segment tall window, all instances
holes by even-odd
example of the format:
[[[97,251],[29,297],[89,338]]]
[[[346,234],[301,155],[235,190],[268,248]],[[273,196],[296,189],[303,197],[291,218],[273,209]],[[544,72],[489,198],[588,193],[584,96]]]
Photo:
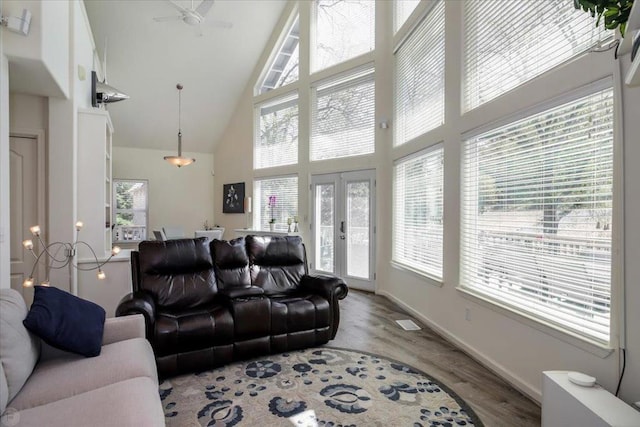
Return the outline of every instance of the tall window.
[[[611,36],[611,32],[603,30],[603,26],[596,28],[592,17],[580,10],[576,10],[571,0],[545,0],[543,8],[539,0],[513,0],[507,1],[485,0],[466,0],[464,4],[464,30],[465,34],[464,59],[464,109],[468,111],[516,87],[566,61],[586,51],[599,41]],[[504,25],[504,16],[509,16],[509,25]]]
[[[292,24],[286,32],[281,44],[275,53],[274,57],[266,71],[264,77],[257,88],[257,92],[261,94],[293,82],[298,81],[299,65],[299,18],[297,15]]]
[[[465,141],[463,168],[461,255],[461,285],[512,309],[600,343],[608,344],[610,331],[612,191],[613,169],[613,90],[607,88],[483,133]]]
[[[394,262],[433,276],[438,279],[442,279],[443,251],[443,148],[442,143],[428,149],[398,161],[394,164],[393,223],[393,258]]]
[[[395,84],[394,105],[396,122],[394,138],[394,144],[399,145],[407,142],[444,123],[444,8],[444,1],[438,1],[432,9],[415,30],[395,52]]]
[[[254,224],[259,225],[259,229],[264,230],[269,230],[269,223],[274,219],[276,231],[287,231],[288,226],[287,221],[290,217],[293,220],[298,214],[298,180],[297,176],[289,176],[276,178],[258,179],[254,181],[254,206],[256,207],[254,211]]]
[[[310,153],[311,161],[374,153],[375,149],[374,139],[375,125],[375,102],[374,71],[371,66],[361,70],[323,82],[315,90],[315,101],[313,113],[313,120]]]
[[[258,169],[291,164],[296,164],[298,160],[298,103],[297,92],[259,105],[256,110],[259,117],[259,126],[258,133],[255,138],[254,151],[254,168]]]
[[[394,32],[399,30],[398,29],[405,23],[407,19],[415,9],[420,2],[420,0],[394,0],[393,5]]]
[[[315,42],[312,48],[312,70],[316,72],[373,50],[375,45],[375,2],[370,0],[314,0],[315,32]]]
[[[148,180],[134,180],[114,179],[113,184],[113,194],[114,218],[113,241],[120,243],[142,241],[147,239],[148,231],[147,227],[148,221]]]

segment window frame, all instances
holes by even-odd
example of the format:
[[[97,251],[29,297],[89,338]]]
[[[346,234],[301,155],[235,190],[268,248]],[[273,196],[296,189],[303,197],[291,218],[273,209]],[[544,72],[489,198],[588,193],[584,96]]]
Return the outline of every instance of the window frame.
[[[623,284],[623,219],[624,209],[622,189],[623,173],[620,90],[613,76],[607,76],[556,96],[465,132],[461,133],[462,150],[459,163],[461,179],[460,186],[460,196],[459,253],[458,257],[459,279],[456,288],[464,296],[484,306],[562,340],[602,358],[607,357],[617,347],[621,328],[619,314]],[[612,203],[611,259],[609,339],[607,343],[589,337],[530,312],[521,310],[462,283],[462,267],[464,256],[462,243],[464,230],[462,213],[464,208],[462,193],[464,189],[464,149],[465,141],[522,119],[530,117],[586,96],[594,94],[608,88],[613,92],[613,128]]]
[[[277,91],[282,88],[294,87],[300,81],[301,63],[301,49],[300,10],[297,3],[296,3],[289,15],[286,22],[283,26],[279,36],[255,83],[253,90],[254,97],[265,96],[269,96],[272,92]],[[273,88],[263,92],[261,91],[268,75],[271,71],[277,58],[280,54],[283,46],[292,31],[297,20],[298,26],[298,78],[295,80],[284,85]]]
[[[299,190],[300,182],[300,176],[295,172],[294,174],[254,177],[252,185],[252,191],[254,196],[253,203],[254,208],[253,210],[252,219],[253,229],[259,231],[270,231],[269,228],[262,228],[261,220],[263,203],[257,195],[256,186],[257,182],[281,179],[292,178],[296,178],[296,185],[295,192],[297,197],[296,206],[296,216],[300,217],[300,194]],[[279,222],[276,220],[275,224],[287,226],[289,224]],[[284,230],[280,230],[275,227],[274,232],[284,232]],[[278,202],[276,198],[276,206]]]
[[[393,88],[392,101],[392,114],[394,126],[392,128],[391,143],[394,149],[412,144],[413,142],[421,140],[426,136],[436,133],[446,125],[447,119],[446,75],[447,35],[447,13],[445,0],[430,0],[423,5],[419,4],[405,22],[394,38],[396,42],[392,51],[391,63],[393,79],[391,83]],[[416,33],[425,22],[438,4],[442,4],[443,10],[443,36],[444,40],[442,60],[443,78],[442,119],[439,125],[427,129],[407,140],[400,142],[397,134],[401,131],[397,125],[399,122],[399,113],[397,100],[399,83],[398,74],[398,62],[397,58],[398,52],[410,42]]]
[[[122,244],[137,243],[149,239],[149,179],[144,179],[112,178],[112,217],[111,224],[113,225],[114,231],[112,234],[112,244]],[[145,209],[118,209],[117,202],[117,194],[116,185],[123,182],[142,183],[146,189],[145,202]],[[118,227],[117,222],[117,217],[118,213],[130,213],[134,214],[137,212],[144,212],[145,222],[143,235],[141,239],[132,240],[116,239],[115,227]],[[133,226],[136,227],[143,227],[141,226]]]
[[[483,0],[470,0],[467,2],[463,3],[460,20],[461,20],[461,30],[462,34],[461,39],[461,44],[460,64],[461,68],[460,81],[461,91],[460,95],[461,99],[461,114],[465,114],[478,109],[485,105],[490,104],[504,96],[513,92],[546,74],[552,73],[567,64],[591,52],[593,48],[613,38],[614,34],[612,31],[606,32],[607,36],[581,51],[542,71],[538,71],[534,73],[525,80],[518,83],[516,85],[493,96],[487,100],[473,105],[468,98],[468,62],[469,58],[465,53],[468,47],[467,32],[468,24],[465,10],[471,3]],[[586,21],[589,17],[582,10],[578,10],[574,13]],[[593,28],[603,29],[603,24],[595,28],[595,22],[592,22]]]
[[[316,65],[317,33],[317,8],[314,6],[317,4],[317,0],[313,0],[315,1],[309,2],[310,10],[309,48],[308,57],[309,75],[324,75],[328,70],[341,69],[345,64],[349,64],[357,58],[366,57],[373,54],[377,50],[376,41],[376,31],[377,13],[375,2],[374,2],[373,16],[374,14],[373,31],[372,48],[366,52],[362,52],[338,62],[322,67]],[[335,73],[331,73],[333,76]]]
[[[333,73],[330,77],[318,80],[311,83],[310,108],[310,125],[308,145],[309,151],[309,161],[315,163],[375,155],[376,151],[375,141],[376,125],[375,107],[376,99],[376,82],[375,65],[371,61],[363,65],[355,67],[343,72]],[[372,83],[373,87],[373,107],[371,152],[354,154],[346,156],[338,156],[319,159],[313,159],[313,142],[316,135],[315,129],[318,124],[317,118],[318,112],[318,97],[321,97],[330,92],[335,92],[361,85],[368,83]],[[326,88],[318,88],[330,83],[334,84]]]
[[[300,108],[300,94],[298,90],[293,90],[276,96],[266,98],[259,101],[254,99],[254,111],[253,142],[252,146],[253,150],[253,170],[263,170],[272,168],[287,167],[294,166],[299,164],[300,141],[300,127],[301,123]],[[293,106],[298,109],[297,118],[297,136],[295,160],[287,163],[280,163],[275,165],[259,166],[258,163],[260,158],[257,153],[261,139],[261,125],[262,119],[261,108],[272,108],[276,111],[280,111]],[[282,108],[274,108],[286,104],[292,104]]]
[[[428,279],[430,283],[440,287],[444,285],[444,261],[445,257],[444,244],[445,235],[444,228],[444,220],[445,216],[444,209],[445,193],[444,189],[445,175],[445,165],[444,160],[445,146],[442,140],[410,154],[399,158],[393,161],[392,170],[392,236],[391,263],[394,267],[411,272]],[[397,243],[395,237],[395,233],[398,219],[398,215],[395,209],[397,193],[396,167],[400,164],[410,161],[423,156],[428,156],[437,151],[441,151],[442,161],[442,175],[441,179],[442,185],[442,198],[441,202],[442,210],[442,221],[443,225],[441,238],[442,242],[442,247],[440,248],[442,259],[439,275],[416,266],[397,259]]]

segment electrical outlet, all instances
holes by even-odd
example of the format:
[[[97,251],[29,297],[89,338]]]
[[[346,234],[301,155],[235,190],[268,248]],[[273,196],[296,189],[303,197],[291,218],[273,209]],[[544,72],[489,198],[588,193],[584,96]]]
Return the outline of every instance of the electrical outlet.
[[[471,321],[471,317],[470,310],[469,308],[465,308],[465,320],[467,321]]]

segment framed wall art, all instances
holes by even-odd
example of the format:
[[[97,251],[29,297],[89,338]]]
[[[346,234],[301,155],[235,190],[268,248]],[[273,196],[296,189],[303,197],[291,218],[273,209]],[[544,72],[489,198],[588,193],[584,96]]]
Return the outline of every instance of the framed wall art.
[[[245,184],[244,181],[240,183],[226,184],[223,185],[223,213],[244,213]]]

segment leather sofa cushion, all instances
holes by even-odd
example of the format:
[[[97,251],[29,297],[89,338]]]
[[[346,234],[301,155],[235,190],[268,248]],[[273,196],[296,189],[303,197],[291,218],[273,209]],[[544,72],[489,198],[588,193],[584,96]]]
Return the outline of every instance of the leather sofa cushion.
[[[325,299],[317,295],[309,294],[310,295],[271,297],[271,334],[274,335],[316,329],[330,326],[330,318],[331,312],[329,302]]]
[[[297,289],[302,277],[307,273],[305,250],[300,237],[296,236],[279,237],[261,236],[247,236],[247,247],[251,268],[252,285],[263,288],[266,295],[272,295],[285,294]]]
[[[249,270],[249,259],[245,247],[245,239],[242,237],[231,241],[213,240],[210,245],[215,267],[215,271],[219,288],[222,289],[243,288],[247,288],[251,286],[251,282]]]
[[[189,309],[212,302],[217,292],[217,285],[213,267],[213,262],[209,251],[207,237],[192,239],[182,239],[162,241],[144,241],[139,244],[139,260],[141,276],[141,288],[153,295],[157,307]]]
[[[234,321],[229,310],[225,306],[215,305],[195,309],[175,311],[162,311],[156,314],[154,345],[156,356],[163,356],[178,353],[182,353],[214,346],[232,344],[234,336]]]

